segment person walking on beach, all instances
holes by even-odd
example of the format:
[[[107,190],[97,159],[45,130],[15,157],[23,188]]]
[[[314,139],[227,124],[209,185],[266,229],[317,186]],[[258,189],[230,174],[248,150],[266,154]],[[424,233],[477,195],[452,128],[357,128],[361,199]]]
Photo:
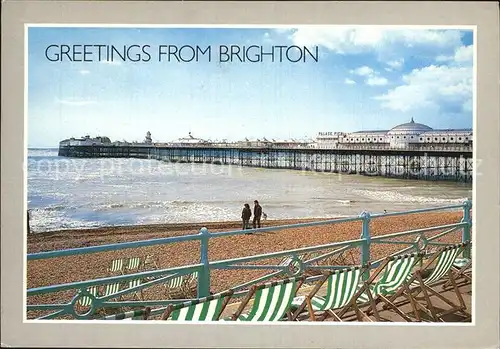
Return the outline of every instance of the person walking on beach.
[[[249,204],[245,203],[242,212],[242,216],[241,216],[243,224],[242,230],[244,230],[249,229],[249,221],[251,217],[252,214],[251,211]]]
[[[255,200],[254,203],[254,211],[253,226],[254,230],[256,228],[260,228],[261,226],[260,222],[262,214],[262,208],[257,200]]]

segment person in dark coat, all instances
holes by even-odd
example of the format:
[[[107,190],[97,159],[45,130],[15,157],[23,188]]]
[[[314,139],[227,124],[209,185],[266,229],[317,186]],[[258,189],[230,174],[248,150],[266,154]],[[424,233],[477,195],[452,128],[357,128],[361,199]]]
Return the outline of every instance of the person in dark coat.
[[[244,204],[243,211],[242,209],[242,214],[241,219],[242,217],[243,226],[242,230],[249,229],[249,221],[251,217],[252,214],[251,211],[249,204]]]
[[[261,220],[262,212],[262,208],[257,200],[255,200],[254,203],[254,211],[253,226],[254,230],[256,228],[260,228],[261,226],[260,222]]]

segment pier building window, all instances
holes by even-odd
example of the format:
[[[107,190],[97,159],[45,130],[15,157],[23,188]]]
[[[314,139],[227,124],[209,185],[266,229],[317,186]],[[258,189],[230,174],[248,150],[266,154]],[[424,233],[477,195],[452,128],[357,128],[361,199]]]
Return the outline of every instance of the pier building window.
[[[423,138],[421,136],[419,140],[422,141],[423,141]]]
[[[439,139],[436,137],[435,136],[434,141],[437,141]]]

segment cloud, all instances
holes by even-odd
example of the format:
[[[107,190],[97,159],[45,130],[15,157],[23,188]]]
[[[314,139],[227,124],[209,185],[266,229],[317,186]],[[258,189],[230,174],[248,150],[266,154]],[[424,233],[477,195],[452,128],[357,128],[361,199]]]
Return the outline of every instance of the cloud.
[[[454,59],[455,62],[460,63],[472,63],[473,59],[474,50],[473,49],[473,45],[468,45],[470,46],[462,46],[458,48],[455,52]]]
[[[436,62],[444,63],[442,62],[458,65],[465,65],[472,64],[474,51],[472,44],[468,46],[462,46],[458,47],[452,55],[440,55],[435,58]]]
[[[383,95],[375,97],[375,99],[381,101],[384,108],[405,112],[410,111],[415,111],[424,108],[431,108],[445,114],[470,113],[472,104],[472,89],[473,83],[472,70],[470,67],[452,66],[441,65],[441,66],[432,65],[421,69],[416,69],[403,77],[404,84],[393,89]]]
[[[388,80],[380,75],[379,73],[375,71],[371,68],[367,66],[363,66],[361,67],[360,67],[350,71],[352,75],[353,74],[360,76],[365,77],[365,84],[366,84],[370,86],[382,86],[388,84]]]
[[[388,60],[387,65],[393,69],[398,69],[402,68],[402,67],[404,63],[404,59],[402,58],[398,60],[389,61]]]
[[[339,26],[313,26],[301,28],[288,29],[289,39],[296,45],[312,46],[317,45],[339,54],[355,54],[371,52],[376,52],[380,61],[397,59],[407,55],[413,55],[434,57],[436,52],[451,53],[462,44],[462,32],[458,30],[412,29],[405,29],[376,26],[355,26],[351,27]]]
[[[382,86],[388,84],[388,80],[386,78],[382,77],[370,77],[365,81],[367,85],[374,86]]]
[[[346,78],[344,82],[345,84],[352,85],[356,84],[357,83],[353,80],[348,78]]]
[[[97,102],[93,100],[89,100],[77,98],[73,98],[63,99],[56,98],[56,103],[64,105],[73,106],[84,106],[93,104],[97,104]]]
[[[90,73],[90,71],[88,70],[82,69],[84,70],[80,70],[79,73],[82,75],[86,75]]]
[[[371,76],[375,74],[374,70],[371,68],[367,66],[363,66],[350,71],[352,72],[350,73],[355,74],[361,76]]]

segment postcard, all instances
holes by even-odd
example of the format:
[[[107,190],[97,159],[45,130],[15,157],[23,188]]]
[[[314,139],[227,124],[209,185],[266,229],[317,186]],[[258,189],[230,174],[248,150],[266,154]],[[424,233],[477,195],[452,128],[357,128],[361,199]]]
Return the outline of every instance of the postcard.
[[[310,345],[321,331],[374,331],[382,327],[404,325],[410,331],[476,330],[478,314],[478,273],[485,264],[477,245],[483,237],[477,190],[488,175],[488,158],[479,155],[477,101],[478,27],[461,25],[303,24],[252,24],[26,23],[24,30],[25,65],[24,208],[21,213],[24,242],[23,323],[30,326],[100,326],[118,331],[126,325],[150,332],[164,327],[159,346],[169,346],[189,337],[174,331],[247,331],[311,331]],[[273,343],[252,337],[253,346]],[[225,345],[243,345],[231,338]]]

